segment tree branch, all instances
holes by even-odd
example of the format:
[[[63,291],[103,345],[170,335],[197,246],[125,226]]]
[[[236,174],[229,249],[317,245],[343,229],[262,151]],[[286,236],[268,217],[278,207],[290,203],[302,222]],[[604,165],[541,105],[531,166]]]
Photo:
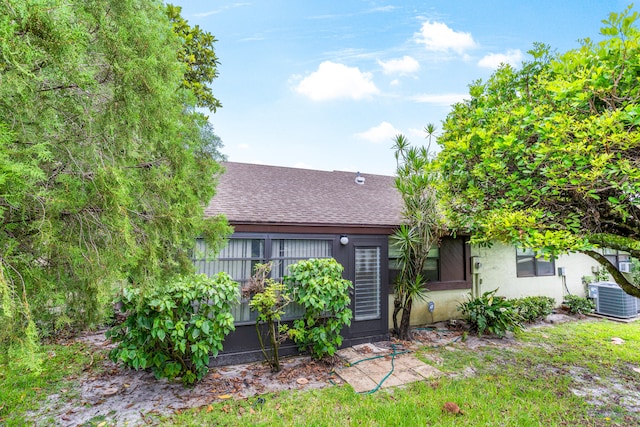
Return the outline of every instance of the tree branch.
[[[604,255],[592,250],[585,250],[583,252],[601,264],[613,278],[616,283],[628,294],[640,298],[640,288],[628,280],[618,269],[618,267],[611,263]]]

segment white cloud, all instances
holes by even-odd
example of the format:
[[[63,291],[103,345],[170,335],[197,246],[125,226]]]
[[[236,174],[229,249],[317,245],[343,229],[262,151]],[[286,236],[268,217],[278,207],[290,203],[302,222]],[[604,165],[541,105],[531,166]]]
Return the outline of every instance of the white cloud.
[[[478,65],[485,68],[496,69],[502,64],[508,64],[514,67],[518,67],[521,63],[523,58],[523,53],[518,49],[513,50],[509,50],[505,53],[491,53],[483,57],[478,63]]]
[[[412,140],[420,140],[424,139],[426,134],[425,135],[424,129],[422,129],[410,128],[407,133],[407,136]]]
[[[405,56],[400,59],[393,59],[388,61],[384,61],[378,60],[378,64],[382,67],[384,74],[407,74],[415,72],[419,70],[420,66],[417,60],[410,56]]]
[[[306,96],[315,101],[321,101],[334,99],[347,98],[356,100],[378,94],[379,90],[373,82],[371,73],[362,72],[356,67],[349,67],[345,65],[329,61],[325,61],[320,64],[317,71],[310,74],[306,77],[296,86],[295,90],[299,93]]]
[[[456,32],[443,23],[427,21],[422,24],[420,32],[414,34],[416,42],[424,44],[429,51],[447,51],[451,50],[461,54],[466,50],[476,47],[476,43],[473,39],[470,33],[460,32]]]
[[[252,4],[248,3],[236,3],[231,5],[220,7],[222,8],[211,10],[206,12],[196,13],[193,15],[196,17],[207,17],[209,16],[218,14],[223,12],[227,10],[239,7],[249,6]]]
[[[400,83],[401,82],[397,79],[395,79],[390,82],[391,87],[392,86],[398,86]]]
[[[380,125],[373,127],[368,130],[364,132],[358,133],[355,136],[362,139],[375,143],[387,142],[393,139],[397,135],[403,133],[397,129],[391,124],[385,121],[383,121]]]
[[[462,94],[451,93],[447,94],[427,94],[417,95],[411,98],[416,102],[432,104],[443,106],[449,106],[451,105],[469,98],[469,94]]]

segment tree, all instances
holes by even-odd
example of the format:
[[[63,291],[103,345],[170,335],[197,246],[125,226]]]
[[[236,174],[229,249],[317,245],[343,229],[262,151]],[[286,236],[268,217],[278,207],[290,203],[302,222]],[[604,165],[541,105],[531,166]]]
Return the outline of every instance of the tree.
[[[398,259],[400,271],[394,284],[394,310],[392,315],[395,334],[401,339],[406,340],[411,339],[410,330],[410,317],[414,298],[424,298],[426,281],[422,273],[430,250],[438,244],[446,229],[443,217],[438,206],[436,194],[436,174],[431,168],[432,161],[429,150],[435,130],[434,125],[429,125],[425,128],[429,142],[428,147],[417,148],[409,146],[408,140],[402,135],[396,136],[394,148],[397,165],[395,185],[403,198],[403,223],[396,231],[391,238],[392,243],[399,255]],[[397,324],[399,315],[401,324]]]
[[[627,293],[640,297],[640,287],[628,280],[597,249],[610,248],[626,251],[640,258],[640,80],[640,34],[636,25],[638,14],[629,7],[623,13],[610,15],[601,31],[604,39],[597,43],[588,39],[581,41],[581,47],[561,55],[552,53],[547,45],[536,44],[530,53],[533,57],[518,70],[504,64],[485,83],[478,81],[470,85],[470,99],[454,106],[444,123],[444,132],[439,141],[443,147],[438,159],[443,178],[448,210],[458,227],[472,231],[475,243],[498,240],[534,249],[545,257],[577,251],[587,254],[602,264]]]
[[[177,51],[177,59],[185,64],[186,68],[181,86],[189,90],[197,97],[196,106],[207,108],[214,112],[222,106],[219,100],[215,98],[209,85],[218,75],[217,67],[219,62],[213,46],[216,41],[215,37],[198,26],[191,27],[181,15],[181,7],[174,6],[169,4],[165,10],[172,24],[173,31],[180,39],[182,43]]]
[[[79,326],[94,324],[103,319],[114,289],[129,284],[139,287],[193,269],[189,254],[196,236],[203,236],[216,248],[230,229],[223,217],[205,221],[202,211],[215,192],[215,176],[222,171],[200,129],[206,129],[204,116],[194,110],[208,99],[212,106],[218,105],[207,96],[203,102],[185,81],[198,82],[201,76],[190,77],[182,54],[188,41],[174,32],[165,7],[159,0],[141,0],[66,2],[59,0],[10,0],[0,3],[0,298],[0,346],[24,345],[27,325],[38,325],[41,334],[65,325]],[[212,38],[201,47],[211,51]],[[208,56],[214,67],[217,58]]]
[[[249,280],[247,292],[252,295],[249,305],[251,309],[257,312],[257,318],[255,324],[256,331],[261,350],[266,362],[270,365],[272,372],[280,372],[281,368],[279,352],[280,345],[286,338],[286,328],[281,327],[281,318],[285,313],[286,306],[292,301],[284,284],[269,277],[272,269],[272,263],[266,264],[257,264],[254,269],[254,273]],[[269,350],[265,344],[263,337],[263,329],[266,329],[266,334],[269,341]]]

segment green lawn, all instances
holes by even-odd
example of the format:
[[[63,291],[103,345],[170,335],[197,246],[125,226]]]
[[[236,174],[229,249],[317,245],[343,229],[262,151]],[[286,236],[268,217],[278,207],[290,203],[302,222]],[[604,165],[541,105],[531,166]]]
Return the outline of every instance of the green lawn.
[[[384,389],[372,395],[358,395],[348,386],[335,387],[309,392],[290,392],[264,396],[265,402],[258,406],[255,398],[215,404],[205,408],[188,411],[165,421],[175,426],[226,425],[264,426],[281,425],[312,426],[531,426],[621,426],[640,425],[640,413],[624,409],[626,393],[632,397],[626,403],[640,412],[640,374],[632,369],[640,367],[640,325],[601,321],[584,321],[529,330],[518,335],[516,346],[487,346],[470,352],[462,342],[451,347],[421,349],[419,357],[451,375],[428,382],[415,383],[402,389]],[[443,404],[449,401],[458,403],[464,415],[453,415],[442,411]],[[590,405],[591,396],[578,397],[577,394],[592,387],[602,401]],[[626,341],[619,346],[611,342],[613,336]],[[612,390],[610,395],[603,396],[604,390]],[[463,372],[476,372],[468,377]]]
[[[625,324],[602,320],[589,320],[528,330],[518,335],[514,344],[488,345],[469,350],[467,343],[457,342],[451,346],[435,348],[426,347],[418,351],[418,357],[440,369],[445,375],[437,379],[413,384],[405,388],[383,389],[371,395],[356,394],[346,385],[304,392],[294,391],[236,400],[229,400],[190,410],[161,420],[160,425],[191,426],[213,425],[220,426],[272,426],[276,425],[327,426],[627,426],[640,424],[640,323]],[[63,388],[72,388],[71,382],[92,359],[86,346],[48,346],[50,366],[37,379],[0,365],[0,425],[23,425],[25,411],[32,409],[48,394]],[[441,411],[443,404],[448,401],[457,403],[465,414],[455,415]],[[623,344],[612,343],[612,337],[623,338]]]

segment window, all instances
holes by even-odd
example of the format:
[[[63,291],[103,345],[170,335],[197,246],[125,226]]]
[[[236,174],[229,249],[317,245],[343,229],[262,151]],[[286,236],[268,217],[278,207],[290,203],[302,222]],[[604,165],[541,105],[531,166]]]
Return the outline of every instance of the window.
[[[358,321],[376,319],[380,319],[380,247],[355,247],[355,274],[354,291],[355,295],[354,308],[354,320]]]
[[[605,248],[603,251],[603,255],[614,265],[621,271],[629,271],[631,261],[629,253],[617,250]]]
[[[439,281],[440,273],[440,249],[436,246],[431,249],[428,255],[428,257],[423,266],[423,277],[429,282],[434,282]],[[389,247],[389,269],[395,273],[394,277],[398,275],[401,268],[400,261],[400,250],[390,240]]]
[[[271,245],[271,255],[270,259],[273,264],[271,276],[274,280],[282,281],[283,277],[289,274],[289,265],[296,263],[298,261],[313,258],[330,258],[332,254],[332,241],[326,240],[290,239],[273,239]],[[285,313],[282,316],[282,320],[299,318],[304,315],[304,308],[298,304],[294,303],[290,303],[284,309]]]
[[[332,255],[332,242],[328,240],[288,239],[275,239],[271,241],[271,254],[270,258],[273,263],[272,277],[276,280],[280,280],[285,276],[289,274],[288,266],[298,261],[313,258],[330,258]]]
[[[227,272],[241,287],[245,285],[253,273],[256,264],[260,263],[273,262],[271,277],[276,280],[280,280],[289,273],[288,266],[300,260],[312,258],[332,258],[332,241],[327,239],[272,239],[267,236],[263,238],[230,238],[228,244],[220,253],[217,258],[213,259],[202,239],[197,240],[193,258],[197,273],[203,273],[210,276],[222,271]],[[232,311],[236,323],[249,322],[255,321],[257,314],[249,309],[248,298],[242,298],[240,303]],[[289,319],[299,317],[303,314],[302,308],[295,304],[289,304],[286,308],[282,319]]]
[[[196,240],[196,247],[194,255],[194,261],[197,273],[201,273],[211,276],[225,270],[233,279],[242,285],[247,282],[251,275],[256,264],[266,262],[265,255],[265,241],[262,239],[230,239],[227,246],[221,250],[217,258],[213,259],[207,248],[205,242],[201,239]]]
[[[555,275],[555,263],[553,259],[547,260],[538,256],[532,249],[518,248],[516,250],[517,272],[517,277],[551,276]]]
[[[468,244],[468,237],[464,236],[446,236],[441,239],[439,247],[433,247],[429,254],[428,258],[424,265],[423,275],[428,282],[426,286],[430,291],[434,291],[458,289],[471,289],[470,258],[470,248]],[[389,249],[389,284],[393,285],[398,274],[400,266],[398,261],[399,251],[394,246],[390,244]],[[393,289],[392,285],[389,290]]]

